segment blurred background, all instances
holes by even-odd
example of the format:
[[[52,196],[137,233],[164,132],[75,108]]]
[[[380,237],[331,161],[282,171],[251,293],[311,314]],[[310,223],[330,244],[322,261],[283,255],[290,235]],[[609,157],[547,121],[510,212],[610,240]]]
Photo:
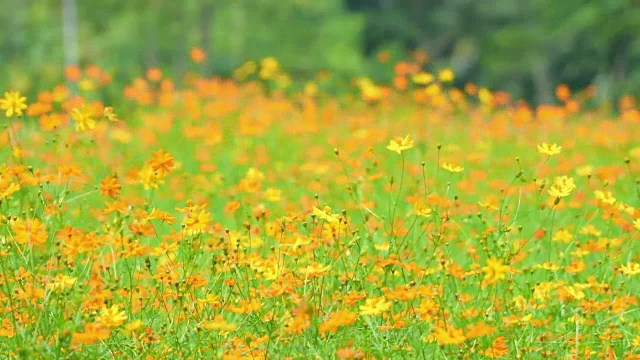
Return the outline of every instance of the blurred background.
[[[114,82],[123,85],[150,67],[158,67],[169,75],[178,76],[188,71],[227,75],[247,60],[274,56],[294,78],[312,78],[320,70],[331,70],[333,76],[346,79],[366,75],[378,82],[392,82],[393,63],[408,57],[409,51],[421,49],[429,55],[431,69],[451,67],[456,74],[456,85],[472,82],[494,89],[505,90],[534,103],[553,102],[555,85],[563,83],[576,90],[595,83],[599,99],[607,100],[640,90],[640,0],[246,0],[0,0],[0,82],[2,88],[15,87],[28,92],[63,82],[65,64],[98,65],[111,73]],[[207,56],[202,64],[194,64],[189,57],[194,46],[203,49]],[[380,61],[380,54],[387,54],[388,61]]]

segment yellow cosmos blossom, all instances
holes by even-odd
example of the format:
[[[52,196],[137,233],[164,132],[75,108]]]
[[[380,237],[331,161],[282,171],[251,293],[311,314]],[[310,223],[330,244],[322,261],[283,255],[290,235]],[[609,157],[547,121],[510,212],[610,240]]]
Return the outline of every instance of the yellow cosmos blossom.
[[[570,243],[573,239],[573,234],[569,231],[566,229],[561,228],[553,234],[552,240],[558,242],[566,243]]]
[[[109,121],[113,122],[117,122],[118,120],[117,116],[113,111],[113,107],[105,107],[103,111],[103,114],[105,118]]]
[[[120,311],[118,305],[114,305],[109,308],[105,306],[101,311],[100,315],[97,317],[97,321],[104,326],[109,327],[117,327],[121,325],[126,321],[127,317],[126,313],[124,311]]]
[[[324,220],[330,223],[338,223],[339,221],[338,217],[334,214],[331,213],[331,208],[327,206],[325,206],[322,211],[318,208],[314,206],[312,209],[312,213],[318,218],[322,220]]]
[[[95,128],[96,124],[96,120],[94,119],[94,115],[91,109],[85,106],[80,107],[82,108],[73,108],[71,111],[71,116],[76,122],[75,130],[79,132],[90,130]]]
[[[139,180],[145,189],[146,190],[154,189],[158,189],[159,184],[165,183],[164,182],[162,175],[156,171],[153,170],[151,166],[145,166],[138,172]]]
[[[510,271],[510,267],[503,264],[503,260],[500,259],[491,258],[487,260],[486,266],[483,267],[482,270],[485,274],[483,284],[492,284],[497,282],[506,278],[506,273]]]
[[[4,189],[0,191],[0,200],[4,199],[11,196],[13,194],[21,189],[20,185],[16,183],[12,182]]]
[[[274,188],[267,188],[264,193],[265,198],[267,201],[274,202],[279,202],[281,199],[282,190]]]
[[[445,68],[439,72],[438,77],[441,82],[452,82],[455,78],[455,74],[451,68]]]
[[[303,275],[309,275],[318,276],[326,274],[331,268],[331,265],[323,265],[316,263],[314,263],[298,270],[299,273]]]
[[[67,289],[68,289],[72,288],[77,281],[77,278],[68,276],[63,274],[58,274],[51,284],[49,284],[49,288],[54,291],[57,292],[61,292]]]
[[[125,325],[125,326],[123,330],[125,333],[130,334],[137,330],[141,328],[144,324],[141,320],[135,320]]]
[[[585,165],[577,168],[576,171],[577,175],[586,177],[592,175],[594,170],[594,167],[590,165]]]
[[[538,152],[545,155],[550,156],[556,155],[560,153],[562,149],[562,147],[556,144],[551,144],[543,143],[538,145],[537,146]]]
[[[575,191],[576,187],[573,177],[561,176],[555,179],[553,184],[548,191],[550,195],[557,198],[561,198],[569,196],[574,189]]]
[[[385,312],[389,311],[391,309],[392,303],[385,300],[387,299],[383,296],[378,298],[368,299],[365,302],[365,304],[360,306],[360,315],[378,315]]]
[[[426,72],[419,72],[412,77],[412,81],[416,84],[421,85],[426,85],[434,81],[435,77],[430,73]]]
[[[389,145],[387,147],[388,150],[393,151],[399,154],[403,153],[402,152],[411,148],[414,146],[414,142],[411,138],[410,135],[406,135],[404,138],[400,137],[398,137],[390,141]]]
[[[415,213],[417,216],[426,217],[431,217],[432,209],[427,206],[423,204],[416,204],[416,205],[414,208]]]
[[[451,163],[444,162],[441,166],[444,169],[452,173],[458,173],[463,171],[464,169],[463,167],[451,164]]]
[[[213,319],[215,320],[208,321],[204,321],[201,325],[202,328],[206,330],[221,331],[225,332],[234,331],[238,328],[238,325],[231,323],[227,322],[222,316],[218,316]]]
[[[541,264],[537,264],[533,267],[537,269],[541,269],[551,271],[556,271],[560,269],[560,267],[559,266],[547,261]]]
[[[4,98],[0,98],[0,109],[4,111],[7,117],[13,117],[14,115],[21,116],[23,115],[23,110],[27,109],[26,101],[26,97],[21,96],[20,92],[13,91],[11,92],[4,92]]]
[[[636,263],[629,263],[625,265],[621,265],[619,269],[622,274],[629,276],[640,274],[640,264]]]
[[[596,190],[594,193],[596,199],[601,202],[607,204],[612,205],[616,202],[616,198],[614,197],[610,191],[606,191]]]

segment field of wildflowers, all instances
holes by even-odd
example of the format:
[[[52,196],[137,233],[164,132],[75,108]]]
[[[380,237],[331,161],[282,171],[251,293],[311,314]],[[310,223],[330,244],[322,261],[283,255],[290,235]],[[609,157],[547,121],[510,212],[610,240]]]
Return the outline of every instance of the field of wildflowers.
[[[482,359],[487,358],[640,359],[640,317],[638,312],[640,204],[640,115],[632,97],[623,98],[618,110],[587,108],[595,88],[573,94],[563,85],[557,89],[558,104],[532,107],[470,83],[460,90],[450,85],[455,76],[449,69],[424,72],[420,59],[396,63],[393,83],[385,87],[365,78],[355,80],[353,94],[332,95],[322,87],[328,73],[298,87],[273,58],[240,66],[233,80],[186,75],[179,85],[154,68],[106,101],[111,75],[97,66],[67,69],[67,83],[28,99],[9,88],[0,101],[2,118],[0,184],[0,352],[5,358],[42,359],[142,358],[305,359]],[[191,55],[196,63],[206,55],[196,49]]]

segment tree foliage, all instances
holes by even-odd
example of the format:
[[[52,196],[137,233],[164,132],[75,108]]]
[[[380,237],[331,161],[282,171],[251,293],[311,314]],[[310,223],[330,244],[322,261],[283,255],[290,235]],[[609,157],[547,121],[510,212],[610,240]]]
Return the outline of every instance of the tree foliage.
[[[602,99],[640,91],[640,68],[633,66],[640,58],[640,8],[636,0],[496,0],[492,1],[460,0],[243,0],[231,1],[209,0],[138,0],[125,2],[118,0],[76,1],[78,9],[79,60],[81,64],[95,63],[124,76],[139,71],[141,67],[160,66],[166,71],[177,75],[191,69],[187,53],[192,46],[202,47],[209,55],[207,61],[199,70],[208,73],[228,74],[245,60],[273,56],[295,75],[308,76],[321,69],[329,69],[346,78],[364,74],[382,78],[375,72],[389,71],[374,64],[376,52],[388,49],[398,52],[418,48],[427,50],[437,67],[452,66],[459,82],[472,81],[491,87],[509,90],[515,95],[535,101],[552,101],[553,87],[560,82],[578,89],[595,82]],[[60,0],[4,0],[9,11],[0,13],[0,60],[3,69],[0,80],[27,90],[35,86],[34,81],[60,82],[60,69],[64,64],[63,17]]]

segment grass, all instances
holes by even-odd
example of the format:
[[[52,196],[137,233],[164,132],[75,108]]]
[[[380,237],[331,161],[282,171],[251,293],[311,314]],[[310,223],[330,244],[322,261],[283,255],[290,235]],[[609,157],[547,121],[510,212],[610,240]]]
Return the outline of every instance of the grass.
[[[115,104],[100,103],[100,89],[84,82],[41,92],[20,117],[7,117],[0,142],[5,162],[0,171],[0,352],[11,358],[81,359],[118,358],[245,358],[424,358],[428,359],[539,358],[640,358],[640,336],[636,275],[640,273],[637,254],[640,153],[637,114],[628,97],[619,116],[600,110],[578,110],[588,99],[564,94],[561,105],[532,108],[500,101],[504,96],[468,87],[465,94],[445,82],[397,90],[361,81],[362,99],[332,96],[317,89],[282,92],[268,78],[238,81],[192,77],[178,88],[156,71],[125,88]],[[113,119],[105,106],[113,106],[119,121]]]

